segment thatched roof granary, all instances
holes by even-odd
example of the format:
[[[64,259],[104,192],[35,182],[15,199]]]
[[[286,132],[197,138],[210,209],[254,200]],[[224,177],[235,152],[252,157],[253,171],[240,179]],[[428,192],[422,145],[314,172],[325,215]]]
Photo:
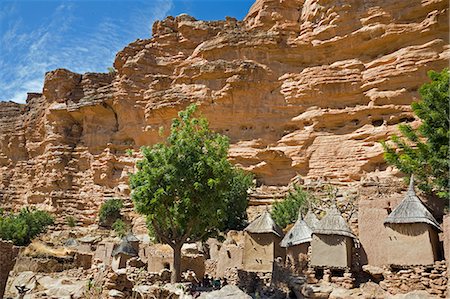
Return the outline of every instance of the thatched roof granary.
[[[332,206],[327,212],[326,216],[321,219],[316,227],[313,231],[313,235],[311,243],[311,265],[315,267],[342,269],[348,269],[351,265],[353,241],[356,237],[350,229],[345,220],[341,215],[336,206]]]
[[[245,231],[249,233],[256,233],[260,234],[267,233],[272,233],[280,237],[283,235],[282,229],[277,225],[276,224],[272,218],[269,212],[266,210],[263,214],[259,216],[247,226],[244,230]]]
[[[120,254],[126,255],[131,257],[139,255],[138,254],[138,253],[128,240],[126,238],[123,238],[120,244],[113,250],[112,255],[113,257],[116,256]]]
[[[357,238],[350,229],[345,220],[340,213],[334,204],[327,212],[325,216],[320,220],[317,226],[314,230],[314,234],[329,235],[335,235],[346,236],[352,238]]]
[[[290,229],[281,242],[281,247],[289,247],[298,245],[304,243],[309,243],[312,239],[312,230],[302,218],[300,213],[299,211],[299,216],[297,220],[291,229]]]
[[[285,251],[281,249],[280,242],[283,236],[283,231],[274,221],[267,209],[263,214],[258,217],[244,229],[245,234],[243,258],[243,269],[247,271],[260,272],[272,272],[274,260],[278,257],[282,257],[284,259],[285,255]]]
[[[414,187],[414,180],[411,176],[409,187],[404,198],[400,203],[388,216],[384,221],[384,223],[388,237],[386,247],[386,263],[390,265],[404,266],[425,265],[431,265],[438,259],[440,252],[438,233],[441,231],[441,227],[434,217],[422,202],[415,192]]]
[[[304,220],[306,223],[312,230],[316,228],[319,222],[319,221],[316,215],[310,210],[309,209],[306,215],[305,214]]]
[[[438,231],[442,231],[441,227],[434,217],[425,206],[416,194],[414,188],[414,180],[412,175],[410,182],[408,190],[404,198],[400,204],[394,209],[384,221],[384,224],[396,224],[419,223],[425,223],[430,225]]]
[[[308,262],[308,253],[310,245],[312,238],[312,230],[302,218],[300,210],[299,212],[298,219],[282,240],[280,246],[286,248],[286,266],[290,267],[294,272],[301,274],[303,270],[306,270]]]

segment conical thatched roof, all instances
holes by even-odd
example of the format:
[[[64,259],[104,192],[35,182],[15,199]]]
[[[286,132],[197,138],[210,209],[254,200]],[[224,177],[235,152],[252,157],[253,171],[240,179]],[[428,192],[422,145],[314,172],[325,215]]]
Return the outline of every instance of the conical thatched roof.
[[[317,226],[313,231],[314,234],[333,235],[340,235],[349,237],[356,238],[356,237],[352,232],[344,219],[341,215],[336,206],[332,206],[327,212],[327,213],[319,222]]]
[[[312,239],[312,231],[305,221],[303,221],[301,217],[301,213],[299,211],[299,216],[293,227],[291,228],[280,243],[281,247],[289,247],[301,244],[306,242],[310,242]]]
[[[309,210],[304,218],[304,220],[308,226],[312,229],[315,229],[317,226],[319,222],[319,221],[316,215],[310,210]]]
[[[265,211],[262,215],[259,216],[244,229],[244,231],[246,231],[250,233],[273,233],[276,235],[281,237],[283,234],[282,229],[278,226],[276,225],[269,212]]]
[[[138,254],[131,244],[125,239],[127,238],[123,238],[120,244],[116,247],[112,253],[112,256],[115,256],[119,254],[124,254],[130,256],[137,256]]]
[[[438,230],[442,231],[438,223],[422,202],[415,193],[414,188],[413,176],[411,176],[410,183],[408,190],[404,198],[400,204],[392,211],[384,221],[384,224],[416,223],[426,223],[432,226]]]
[[[131,233],[129,233],[123,238],[127,240],[125,241],[132,242],[140,242],[140,241],[134,234],[130,232]]]
[[[69,247],[75,247],[79,245],[79,242],[76,240],[72,238],[70,238],[64,242],[64,246]]]

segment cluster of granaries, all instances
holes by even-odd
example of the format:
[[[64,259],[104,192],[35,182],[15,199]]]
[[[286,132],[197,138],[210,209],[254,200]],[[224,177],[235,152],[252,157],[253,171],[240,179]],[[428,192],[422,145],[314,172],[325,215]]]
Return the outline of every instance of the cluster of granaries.
[[[321,269],[327,269],[352,270],[352,260],[358,240],[336,207],[332,206],[320,221],[310,210],[304,218],[300,213],[297,221],[286,234],[276,225],[268,211],[264,212],[244,229],[244,248],[223,246],[226,252],[226,267],[233,267],[251,272],[273,272],[275,260],[283,260],[285,264],[301,272],[308,268]],[[417,196],[411,183],[405,197],[384,221],[386,231],[389,238],[389,246],[385,250],[387,265],[401,266],[432,265],[439,257],[439,243],[438,234],[441,230],[440,225]],[[139,253],[139,242],[136,238],[128,236],[123,239],[121,244],[113,251],[112,268],[121,268],[126,266],[126,261]],[[170,268],[171,260],[171,252],[164,253],[160,250],[149,262],[149,270],[157,271],[166,268]],[[196,260],[195,256],[191,256],[191,260],[185,260],[184,266],[195,271],[198,277],[204,274],[204,259]],[[219,245],[215,254],[211,248],[211,259],[219,260]],[[224,276],[224,269],[216,269],[216,276]]]

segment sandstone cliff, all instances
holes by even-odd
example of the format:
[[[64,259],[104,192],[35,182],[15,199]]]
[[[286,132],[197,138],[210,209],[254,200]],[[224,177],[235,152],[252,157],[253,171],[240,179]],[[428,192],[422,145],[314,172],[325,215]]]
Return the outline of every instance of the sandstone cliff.
[[[128,156],[125,151],[160,141],[158,133],[160,126],[167,126],[179,110],[195,101],[214,129],[229,136],[232,142],[230,160],[256,174],[258,183],[267,186],[283,186],[294,180],[313,181],[321,177],[343,182],[354,182],[374,173],[380,176],[393,174],[383,162],[381,146],[376,141],[389,137],[400,122],[416,122],[410,110],[410,103],[418,99],[417,87],[427,81],[426,72],[431,69],[440,70],[447,66],[450,55],[448,31],[448,0],[350,0],[340,1],[318,0],[258,0],[242,22],[229,17],[223,21],[203,22],[186,15],[167,18],[154,24],[152,39],[134,41],[117,54],[114,64],[115,74],[78,74],[62,69],[47,73],[42,94],[30,94],[26,105],[0,102],[0,206],[17,208],[22,205],[36,205],[65,214],[74,214],[85,223],[93,222],[98,205],[107,197],[125,197],[129,194],[127,173],[132,170],[138,155]]]

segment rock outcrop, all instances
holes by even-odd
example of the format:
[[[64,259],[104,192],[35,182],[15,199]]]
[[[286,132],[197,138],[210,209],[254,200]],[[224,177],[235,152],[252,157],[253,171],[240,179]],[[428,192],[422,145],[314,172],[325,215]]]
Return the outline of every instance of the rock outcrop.
[[[345,182],[358,181],[368,173],[376,172],[380,176],[394,174],[383,162],[381,146],[377,142],[395,132],[397,124],[407,122],[418,124],[410,110],[410,103],[418,99],[418,87],[427,80],[427,70],[440,70],[446,66],[450,57],[448,30],[448,1],[440,0],[329,1],[323,0],[257,0],[243,21],[229,18],[223,21],[204,22],[185,15],[167,18],[154,24],[152,39],[134,41],[117,54],[114,64],[115,74],[78,74],[62,69],[47,73],[42,94],[30,94],[26,106],[0,101],[0,204],[8,208],[35,205],[60,213],[75,215],[82,223],[91,223],[99,205],[106,198],[128,196],[128,173],[133,170],[139,147],[160,142],[159,127],[168,127],[173,117],[190,103],[197,103],[215,130],[229,136],[232,144],[229,156],[232,162],[255,173],[259,185],[282,186],[299,179],[306,182],[324,178]],[[126,154],[127,148],[135,151],[132,156]]]

